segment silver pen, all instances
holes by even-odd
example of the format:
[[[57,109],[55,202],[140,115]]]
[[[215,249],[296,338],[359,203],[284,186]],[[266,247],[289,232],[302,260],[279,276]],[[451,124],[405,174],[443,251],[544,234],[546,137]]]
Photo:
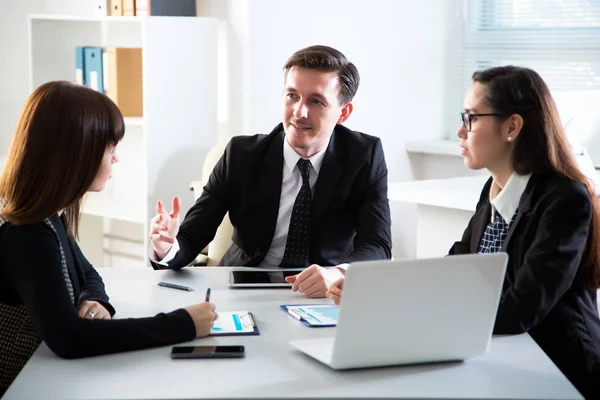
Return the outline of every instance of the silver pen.
[[[175,284],[161,281],[162,282],[158,282],[158,285],[164,287],[170,288],[187,291],[193,291],[194,289],[190,287]]]

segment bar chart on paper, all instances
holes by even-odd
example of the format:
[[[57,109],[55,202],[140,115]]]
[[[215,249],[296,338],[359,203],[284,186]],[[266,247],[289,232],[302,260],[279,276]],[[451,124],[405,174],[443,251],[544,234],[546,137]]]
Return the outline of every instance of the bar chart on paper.
[[[311,325],[330,326],[336,325],[339,317],[339,306],[331,305],[290,305],[286,307],[288,311],[296,314]]]
[[[210,336],[223,335],[255,335],[259,334],[256,324],[251,313],[247,311],[239,311],[235,312],[227,312],[219,313],[218,319],[214,321],[214,324],[211,330]]]

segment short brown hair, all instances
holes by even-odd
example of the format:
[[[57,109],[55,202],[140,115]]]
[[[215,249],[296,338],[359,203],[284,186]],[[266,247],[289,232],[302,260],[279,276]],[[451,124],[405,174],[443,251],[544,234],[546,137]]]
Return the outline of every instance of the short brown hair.
[[[546,84],[538,73],[530,69],[516,66],[502,66],[474,72],[472,80],[485,85],[485,102],[497,113],[507,116],[518,113],[523,119],[523,127],[514,144],[512,165],[515,172],[522,175],[533,173],[542,174],[550,172],[585,185],[592,201],[592,214],[587,243],[583,258],[584,262],[583,276],[586,287],[596,289],[600,287],[600,205],[594,189],[588,179],[581,173],[572,155],[558,112],[556,105]]]
[[[340,90],[338,97],[340,104],[345,104],[352,101],[358,89],[360,81],[360,77],[357,68],[353,63],[349,62],[343,53],[331,47],[320,45],[315,45],[300,50],[291,55],[283,67],[286,77],[290,69],[295,66],[298,67],[312,69],[324,72],[337,72],[340,85]]]
[[[0,198],[3,208],[0,214],[13,224],[27,224],[40,222],[65,208],[67,234],[76,239],[82,198],[90,187],[97,174],[107,147],[118,143],[124,135],[124,122],[120,110],[107,96],[91,89],[64,81],[52,81],[39,86],[27,99],[10,146],[5,166],[0,177]]]

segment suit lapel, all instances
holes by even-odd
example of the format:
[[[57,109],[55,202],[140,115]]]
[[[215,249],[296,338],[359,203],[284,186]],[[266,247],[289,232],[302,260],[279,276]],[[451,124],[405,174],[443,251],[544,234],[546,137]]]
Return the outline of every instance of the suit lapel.
[[[480,209],[481,211],[477,213],[476,219],[474,221],[470,244],[471,248],[471,253],[477,253],[479,248],[479,244],[487,226],[490,222],[491,212],[492,208],[488,198],[486,201],[484,206]]]
[[[318,225],[317,221],[321,221],[324,214],[330,204],[330,200],[337,186],[338,181],[342,171],[341,154],[340,150],[337,148],[335,138],[335,130],[330,139],[330,142],[326,151],[316,184],[314,188],[313,204],[311,211],[311,231],[318,229]]]
[[[470,253],[477,253],[478,251],[480,241],[486,228],[490,221],[491,213],[491,205],[489,199],[489,192],[494,178],[490,177],[482,189],[482,192],[478,206],[474,217],[471,234],[470,249]]]
[[[274,129],[280,129],[280,133],[273,139],[266,154],[265,160],[261,167],[262,171],[258,181],[257,192],[262,199],[262,205],[261,210],[263,226],[262,230],[264,233],[261,239],[263,250],[267,251],[273,238],[277,221],[281,192],[283,168],[283,144],[284,136],[282,126],[280,125]]]

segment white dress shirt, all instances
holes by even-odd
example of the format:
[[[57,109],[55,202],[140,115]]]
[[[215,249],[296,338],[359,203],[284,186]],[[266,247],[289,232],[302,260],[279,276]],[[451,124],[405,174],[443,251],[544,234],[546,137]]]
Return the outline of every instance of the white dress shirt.
[[[278,214],[274,235],[269,249],[264,259],[258,266],[262,268],[278,268],[283,257],[294,203],[302,185],[302,177],[300,171],[297,166],[297,162],[302,157],[284,140],[283,148],[284,166],[283,164],[282,183]],[[308,158],[311,164],[309,181],[312,195],[314,196],[314,189],[327,147]],[[167,255],[161,261],[157,261],[152,247],[150,246],[149,256],[151,260],[161,265],[165,265],[174,258],[180,248],[177,239]]]
[[[495,181],[493,181],[489,192],[490,202],[492,206],[491,218],[491,222],[494,222],[495,212],[499,213],[506,223],[509,224],[518,207],[521,197],[525,190],[531,176],[531,174],[525,175],[519,175],[513,172],[511,176],[503,189],[500,188]]]
[[[299,169],[296,164],[301,157],[284,139],[283,152],[284,160],[281,191],[277,221],[273,239],[269,249],[265,257],[258,267],[264,268],[277,268],[281,262],[283,257],[294,203],[302,185],[302,177]],[[314,196],[314,188],[322,164],[326,149],[326,147],[308,159],[311,163],[309,182],[312,196]]]

